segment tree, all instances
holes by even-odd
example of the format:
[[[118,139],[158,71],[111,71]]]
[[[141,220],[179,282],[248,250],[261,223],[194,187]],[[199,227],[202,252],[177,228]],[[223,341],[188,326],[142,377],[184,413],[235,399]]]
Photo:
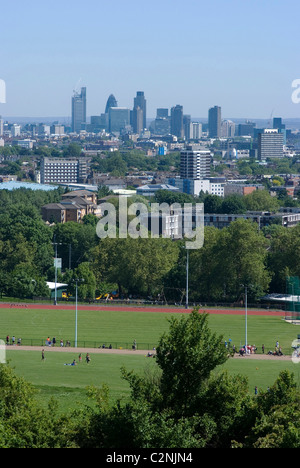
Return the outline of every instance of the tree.
[[[98,280],[119,284],[119,293],[125,288],[130,294],[141,296],[156,295],[162,291],[164,284],[164,279],[174,266],[177,261],[179,253],[179,247],[169,239],[154,239],[142,238],[134,239],[129,237],[125,239],[101,239],[93,253],[94,261],[94,271]]]
[[[18,377],[8,365],[0,364],[0,398],[1,402],[0,409],[0,448],[63,448],[72,447],[69,430],[72,426],[71,422],[66,415],[60,417],[57,413],[57,408],[54,402],[49,402],[48,408],[41,408],[38,404],[35,398],[36,392],[32,385],[25,381],[22,377]]]
[[[222,337],[216,334],[211,332],[208,326],[208,315],[204,313],[201,314],[195,309],[187,318],[183,316],[180,318],[171,318],[169,332],[161,337],[157,350],[156,360],[158,365],[162,372],[160,385],[160,389],[162,401],[162,407],[171,409],[178,416],[190,416],[195,412],[198,402],[200,392],[215,367],[225,363],[228,358],[228,352],[222,342]]]
[[[245,196],[245,203],[248,211],[276,211],[279,209],[280,205],[276,197],[272,197],[267,190],[256,190],[250,194]]]
[[[269,246],[269,242],[258,229],[256,224],[249,220],[241,219],[231,223],[229,227],[220,231],[218,242],[214,249],[214,256],[217,266],[215,269],[215,283],[224,286],[227,296],[235,300],[239,297],[245,286],[251,286],[249,289],[249,297],[256,299],[265,293],[268,289],[271,278],[270,274],[267,269],[267,250]]]
[[[224,214],[241,214],[245,213],[247,209],[245,203],[244,197],[240,195],[236,194],[232,194],[225,197],[222,203],[220,212]]]

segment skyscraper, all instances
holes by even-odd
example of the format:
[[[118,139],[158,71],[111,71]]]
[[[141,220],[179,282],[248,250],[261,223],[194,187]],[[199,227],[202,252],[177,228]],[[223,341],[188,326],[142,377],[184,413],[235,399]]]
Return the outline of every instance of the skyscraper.
[[[183,106],[177,105],[176,106],[171,108],[171,134],[176,136],[179,138],[183,138],[184,136],[183,114]]]
[[[106,114],[110,113],[109,112],[109,109],[112,107],[118,107],[118,103],[117,103],[116,99],[113,94],[111,94],[108,99],[106,104],[105,113]]]
[[[75,91],[73,96],[72,99],[72,131],[75,133],[79,133],[82,129],[83,126],[86,125],[86,89],[84,86],[82,89],[81,87],[81,92],[79,93]]]
[[[109,115],[109,132],[112,133],[119,133],[123,131],[128,127],[130,126],[130,110],[126,108],[122,107],[110,107],[108,117]]]
[[[132,123],[133,131],[134,133],[139,135],[143,130],[144,126],[143,125],[143,113],[142,109],[138,106],[136,106],[133,108],[132,115]]]
[[[144,94],[144,92],[140,91],[138,91],[136,96],[134,99],[134,108],[133,110],[138,108],[141,110],[142,114],[142,123],[143,127],[141,130],[146,128],[147,127],[146,120],[146,100]],[[134,117],[134,112],[133,114],[133,119]],[[139,132],[134,132],[137,133],[141,133]]]
[[[208,120],[209,137],[214,138],[220,138],[221,136],[221,107],[216,106],[214,107],[209,109]]]

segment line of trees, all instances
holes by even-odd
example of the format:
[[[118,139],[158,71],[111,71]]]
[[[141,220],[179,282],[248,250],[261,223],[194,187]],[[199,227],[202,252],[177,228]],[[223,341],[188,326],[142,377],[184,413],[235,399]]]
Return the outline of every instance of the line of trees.
[[[158,298],[171,302],[181,302],[185,296],[186,254],[184,241],[175,242],[170,239],[131,239],[99,239],[96,234],[97,218],[88,215],[82,224],[70,223],[48,226],[41,219],[40,209],[44,204],[60,200],[61,192],[35,192],[28,190],[17,190],[13,192],[0,191],[0,291],[2,295],[21,298],[36,296],[49,296],[46,281],[54,281],[54,237],[58,245],[58,256],[63,260],[63,272],[59,274],[58,281],[71,284],[74,277],[82,277],[86,282],[80,288],[80,299],[93,300],[108,289],[118,288],[120,297]],[[236,301],[242,292],[244,283],[249,285],[250,300],[256,300],[267,292],[285,293],[287,276],[300,276],[300,266],[298,260],[300,252],[300,226],[288,229],[276,224],[260,230],[257,224],[247,220],[238,220],[222,230],[206,226],[203,249],[190,251],[190,300],[197,303]]]

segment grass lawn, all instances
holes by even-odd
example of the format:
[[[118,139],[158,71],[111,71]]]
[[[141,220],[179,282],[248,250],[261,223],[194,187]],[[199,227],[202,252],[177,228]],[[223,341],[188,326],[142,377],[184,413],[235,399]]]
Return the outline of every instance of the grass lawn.
[[[74,367],[63,365],[72,362],[74,358],[78,361],[78,356],[73,353],[46,352],[46,360],[42,362],[40,353],[36,351],[18,351],[8,350],[7,355],[8,362],[14,369],[17,375],[21,376],[33,384],[38,391],[38,399],[42,404],[46,404],[52,396],[59,403],[59,407],[62,412],[66,412],[84,404],[94,404],[87,399],[86,387],[93,385],[99,387],[106,383],[110,390],[110,397],[112,401],[119,398],[126,399],[129,395],[129,386],[121,377],[121,367],[124,366],[128,370],[133,370],[138,373],[148,372],[155,369],[157,365],[154,359],[139,355],[110,355],[92,354],[90,364],[86,364],[83,357],[83,362]],[[231,375],[240,374],[247,376],[250,395],[254,390],[255,385],[260,390],[265,390],[274,383],[280,372],[286,369],[294,373],[296,381],[300,387],[300,365],[293,364],[292,361],[277,361],[249,360],[245,358],[229,359],[224,366],[217,368],[216,373],[226,368]]]
[[[102,311],[91,310],[78,312],[78,346],[97,347],[104,343],[111,344],[115,347],[130,347],[135,338],[140,349],[151,349],[156,346],[162,334],[168,330],[169,326],[168,319],[173,315],[178,317],[179,314],[152,312]],[[66,340],[70,340],[74,344],[75,328],[75,312],[71,310],[41,310],[19,309],[0,309],[0,338],[5,339],[6,335],[23,338],[21,343],[30,345],[32,340],[36,340],[33,344],[43,345],[47,337]],[[248,344],[255,344],[260,352],[264,343],[266,352],[270,349],[274,350],[275,344],[278,340],[285,354],[290,354],[292,342],[300,332],[299,327],[287,323],[279,316],[268,315],[264,316],[248,316],[247,323]],[[238,347],[245,343],[245,317],[233,315],[219,315],[209,314],[209,324],[212,330],[219,334],[224,335],[224,340],[230,340]]]
[[[7,353],[7,360],[10,366],[13,367],[16,374],[23,377],[26,381],[31,382],[38,391],[38,399],[45,404],[53,397],[58,401],[62,411],[67,411],[70,409],[75,409],[78,404],[93,404],[87,400],[86,391],[87,387],[92,385],[100,387],[104,384],[109,385],[111,401],[120,398],[126,398],[130,392],[128,384],[122,379],[121,372],[121,367],[124,366],[128,371],[133,370],[137,372],[149,371],[149,368],[157,367],[154,359],[139,355],[126,356],[112,355],[91,354],[91,362],[87,365],[83,354],[81,363],[78,363],[78,354],[71,353],[49,352],[45,351],[45,361],[42,361],[40,352],[34,351],[17,351],[9,350]],[[75,358],[77,362],[77,366],[66,366],[65,364],[71,363]]]
[[[46,353],[46,361],[42,363],[40,353],[34,351],[20,352],[8,347],[7,356],[18,375],[22,375],[39,390],[39,399],[45,403],[53,396],[58,400],[62,411],[76,407],[77,402],[86,403],[86,386],[93,385],[100,387],[104,382],[109,386],[112,399],[129,396],[128,384],[122,380],[120,369],[123,365],[129,370],[143,371],[146,366],[155,366],[155,360],[138,355],[128,356],[92,354],[92,362],[88,367],[84,361],[76,367],[63,366],[67,363],[71,363],[77,356],[72,353]],[[130,347],[135,338],[140,349],[147,349],[157,345],[160,336],[169,329],[168,319],[173,316],[169,313],[152,312],[102,311],[91,310],[78,312],[78,346],[94,344],[98,346],[105,342],[120,346],[126,345]],[[36,344],[42,345],[47,337],[73,341],[75,331],[75,312],[71,310],[32,310],[23,308],[21,309],[0,309],[0,339],[5,339],[6,335],[21,337],[24,345],[29,340],[37,340]],[[262,343],[265,345],[265,350],[274,349],[276,341],[279,341],[285,354],[291,354],[291,344],[300,332],[299,327],[287,323],[280,317],[270,315],[262,316],[248,316],[248,344],[255,344],[260,352]],[[254,387],[265,389],[273,383],[281,370],[288,369],[295,373],[298,384],[300,367],[289,361],[248,361],[242,358],[228,361],[226,367],[230,373],[239,373],[247,376],[249,380],[249,391],[252,392]],[[245,316],[209,314],[209,326],[216,333],[224,336],[224,340],[230,340],[238,347],[245,342]],[[179,317],[178,313],[173,315]]]

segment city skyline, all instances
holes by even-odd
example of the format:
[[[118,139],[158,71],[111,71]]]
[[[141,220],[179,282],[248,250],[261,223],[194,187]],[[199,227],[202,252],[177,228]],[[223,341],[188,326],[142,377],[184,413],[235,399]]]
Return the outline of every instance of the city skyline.
[[[295,0],[288,0],[284,3],[265,0],[256,4],[237,0],[204,2],[185,1],[184,7],[179,0],[160,2],[154,0],[149,8],[135,0],[125,4],[119,0],[105,3],[89,0],[83,5],[77,1],[70,3],[53,0],[50,9],[46,4],[32,0],[30,7],[20,0],[13,3],[5,2],[1,7],[2,46],[0,51],[1,77],[5,82],[7,89],[7,104],[0,104],[0,114],[11,116],[69,116],[70,96],[78,81],[90,91],[87,106],[87,115],[100,115],[111,92],[115,95],[120,107],[131,107],[136,91],[142,89],[147,97],[147,115],[155,118],[155,110],[160,107],[171,108],[179,103],[187,114],[199,117],[207,116],[207,109],[217,105],[222,108],[224,116],[256,118],[269,118],[272,112],[285,118],[297,118],[300,114],[300,105],[292,102],[292,81],[300,79],[298,14],[300,4]]]

